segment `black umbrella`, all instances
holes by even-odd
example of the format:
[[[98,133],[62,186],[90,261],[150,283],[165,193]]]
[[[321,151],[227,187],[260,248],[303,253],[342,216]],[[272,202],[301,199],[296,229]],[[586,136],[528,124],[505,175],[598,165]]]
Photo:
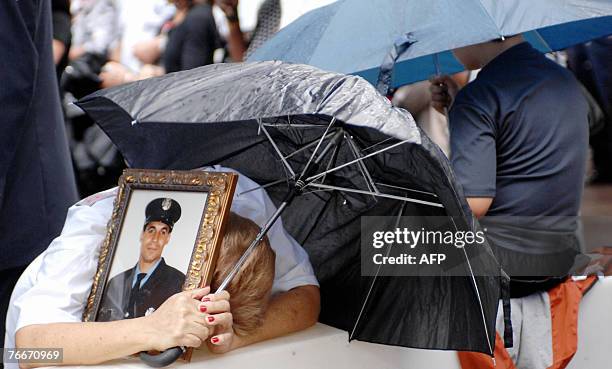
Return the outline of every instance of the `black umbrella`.
[[[478,351],[492,355],[495,335],[495,320],[503,283],[497,262],[486,244],[478,254],[465,248],[456,250],[464,276],[362,276],[360,270],[360,220],[365,215],[449,217],[452,230],[476,230],[477,226],[444,155],[420,130],[406,111],[395,108],[362,78],[324,72],[309,66],[285,64],[278,62],[219,64],[167,75],[98,92],[79,101],[78,105],[103,128],[117,146],[131,167],[180,170],[218,164],[237,169],[265,187],[281,210],[285,227],[307,251],[321,285],[322,307],[320,321],[347,330],[351,339],[418,348]]]

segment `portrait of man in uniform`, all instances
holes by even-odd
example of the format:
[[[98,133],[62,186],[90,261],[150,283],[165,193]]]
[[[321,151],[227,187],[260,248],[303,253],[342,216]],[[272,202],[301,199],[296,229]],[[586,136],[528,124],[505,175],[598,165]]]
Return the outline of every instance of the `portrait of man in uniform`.
[[[181,217],[181,207],[176,200],[169,198],[156,198],[148,203],[145,210],[145,219],[140,238],[140,250],[138,260],[134,266],[112,277],[108,283],[103,295],[97,321],[109,321],[141,317],[157,308],[167,299],[174,294],[181,291],[185,278],[185,274],[177,269],[167,264],[162,255],[172,236],[172,230]]]

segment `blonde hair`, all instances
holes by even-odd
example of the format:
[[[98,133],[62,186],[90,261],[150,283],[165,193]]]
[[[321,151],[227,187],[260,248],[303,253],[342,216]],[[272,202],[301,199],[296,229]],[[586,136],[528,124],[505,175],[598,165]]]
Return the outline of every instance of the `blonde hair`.
[[[264,317],[270,298],[275,268],[275,254],[270,245],[268,240],[265,236],[228,285],[227,290],[230,294],[230,303],[233,320],[233,329],[238,336],[244,336],[250,334],[263,324]],[[223,239],[211,285],[213,291],[215,291],[250,244],[254,240],[260,229],[254,222],[234,213],[230,213],[227,229]]]

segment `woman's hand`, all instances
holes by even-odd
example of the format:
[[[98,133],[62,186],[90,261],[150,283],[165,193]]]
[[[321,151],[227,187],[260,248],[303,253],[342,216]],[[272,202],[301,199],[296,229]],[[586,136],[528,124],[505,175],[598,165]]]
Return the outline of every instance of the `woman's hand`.
[[[226,291],[222,291],[216,294],[209,294],[201,299],[200,309],[208,314],[207,318],[207,323],[210,327],[212,331],[210,339],[206,341],[209,350],[214,353],[225,353],[237,347],[238,336],[235,335],[233,328],[233,317],[230,310],[230,294]]]
[[[209,315],[200,309],[201,304],[200,300],[210,292],[210,287],[182,292],[174,295],[169,298],[154,312],[149,316],[145,317],[146,325],[150,329],[151,348],[160,351],[173,347],[179,346],[192,347],[200,347],[205,340],[210,336],[212,329],[207,321]]]

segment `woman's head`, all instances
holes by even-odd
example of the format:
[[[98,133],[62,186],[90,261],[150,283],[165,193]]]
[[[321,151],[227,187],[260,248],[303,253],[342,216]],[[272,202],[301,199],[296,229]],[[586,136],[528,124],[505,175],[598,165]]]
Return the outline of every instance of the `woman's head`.
[[[227,290],[230,294],[230,302],[233,319],[233,327],[236,334],[240,336],[248,335],[262,325],[264,316],[269,300],[274,277],[275,263],[275,255],[266,236],[249,257],[229,284]],[[213,291],[216,290],[235,264],[255,238],[260,229],[255,223],[234,213],[230,213],[227,230],[223,239],[211,285]]]

